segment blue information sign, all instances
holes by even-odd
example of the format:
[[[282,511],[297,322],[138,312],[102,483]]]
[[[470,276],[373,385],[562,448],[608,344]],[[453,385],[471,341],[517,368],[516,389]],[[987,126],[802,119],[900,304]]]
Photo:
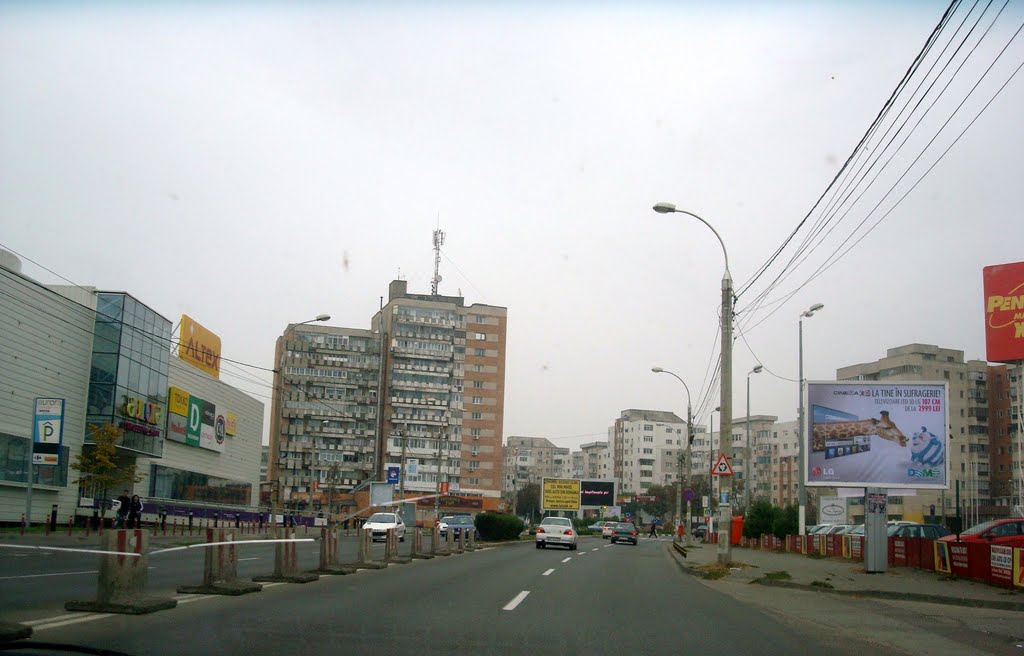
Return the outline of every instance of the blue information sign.
[[[399,474],[400,468],[397,466],[389,466],[387,469],[386,483],[393,484],[399,483]]]

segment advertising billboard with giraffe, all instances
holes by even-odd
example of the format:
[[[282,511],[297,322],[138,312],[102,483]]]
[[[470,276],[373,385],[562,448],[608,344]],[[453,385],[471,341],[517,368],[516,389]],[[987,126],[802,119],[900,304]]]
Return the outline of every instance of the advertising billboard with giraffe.
[[[805,402],[806,469],[803,475],[807,486],[947,489],[949,477],[948,442],[948,386],[946,382],[898,383],[864,382],[807,382]]]

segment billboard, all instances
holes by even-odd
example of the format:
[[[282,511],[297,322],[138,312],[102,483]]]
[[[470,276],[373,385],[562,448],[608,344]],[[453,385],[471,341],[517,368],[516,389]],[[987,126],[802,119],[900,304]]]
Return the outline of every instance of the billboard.
[[[985,303],[987,360],[993,362],[1005,362],[1024,361],[1024,262],[990,266],[983,268],[983,276]]]
[[[541,505],[542,511],[558,511],[562,510],[579,511],[581,502],[580,487],[581,480],[576,479],[558,479],[545,477],[542,481],[542,488]]]
[[[59,465],[62,442],[65,400],[56,398],[34,398],[34,407],[33,437],[32,454],[32,464],[50,466]]]
[[[821,523],[844,524],[848,522],[846,499],[835,496],[823,496],[819,498],[819,520]]]
[[[608,480],[580,480],[580,507],[586,509],[598,509],[615,505],[615,482]]]
[[[948,446],[948,383],[808,382],[805,394],[806,420],[806,468],[803,474],[805,485],[835,487],[871,487],[927,489],[947,489],[949,477]]]
[[[188,391],[172,386],[168,390],[167,439],[188,445],[223,453],[225,449],[226,436],[234,434],[238,418],[232,413],[228,413],[211,402],[192,395]],[[228,428],[233,425],[231,432]]]
[[[196,368],[218,379],[220,372],[221,350],[221,341],[219,337],[183,313],[181,317],[179,339],[179,358]]]

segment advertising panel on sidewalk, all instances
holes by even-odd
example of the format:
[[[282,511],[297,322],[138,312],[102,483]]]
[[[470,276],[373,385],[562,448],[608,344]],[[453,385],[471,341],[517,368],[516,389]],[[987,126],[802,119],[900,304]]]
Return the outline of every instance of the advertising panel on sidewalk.
[[[562,510],[575,511],[580,510],[581,501],[580,486],[581,481],[577,479],[561,479],[544,477],[542,481],[542,490],[541,505],[542,511],[558,511]]]
[[[50,466],[59,465],[62,443],[65,400],[56,398],[35,398],[34,403],[34,411],[32,457],[32,464]]]
[[[597,509],[614,505],[615,498],[615,482],[607,480],[590,480],[584,479],[580,481],[580,503],[582,508],[587,509]]]
[[[872,487],[926,489],[948,489],[948,383],[808,382],[806,391],[807,419],[806,470],[802,473],[808,486]]]
[[[934,568],[936,571],[948,574],[952,573],[949,549],[949,543],[936,540],[933,542],[934,554]]]
[[[983,268],[983,281],[984,287],[987,360],[991,362],[1012,362],[1024,360],[1024,262],[990,266]]]
[[[1008,546],[991,545],[990,550],[990,568],[992,582],[1009,586],[1013,580],[1013,548]]]
[[[819,498],[819,512],[822,523],[831,524],[843,524],[847,523],[847,510],[846,499],[835,496],[824,496]]]
[[[1013,558],[1014,558],[1013,573],[1013,582],[1015,586],[1024,587],[1024,548],[1015,548]]]

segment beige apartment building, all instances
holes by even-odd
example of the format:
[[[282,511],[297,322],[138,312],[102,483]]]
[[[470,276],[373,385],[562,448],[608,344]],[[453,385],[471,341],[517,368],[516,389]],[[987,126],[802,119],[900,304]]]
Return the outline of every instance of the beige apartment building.
[[[504,480],[503,491],[507,494],[513,494],[527,485],[533,483],[539,484],[543,478],[572,478],[573,458],[569,448],[557,446],[546,438],[518,436],[509,436],[504,449]]]

